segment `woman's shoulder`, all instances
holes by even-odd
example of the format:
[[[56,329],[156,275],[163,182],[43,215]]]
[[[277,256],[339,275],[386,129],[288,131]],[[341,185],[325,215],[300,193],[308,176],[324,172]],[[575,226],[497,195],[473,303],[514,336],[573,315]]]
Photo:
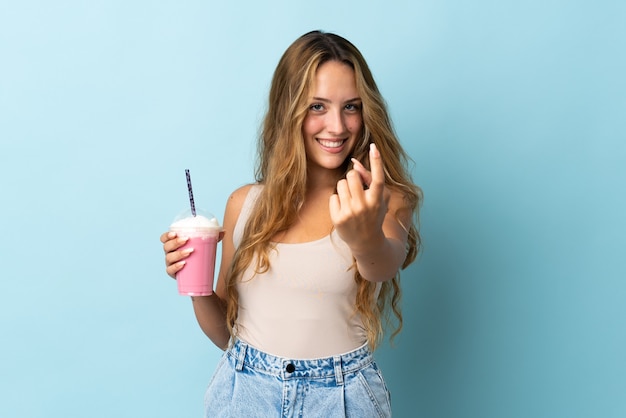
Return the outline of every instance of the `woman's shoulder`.
[[[240,203],[242,204],[246,197],[249,192],[249,190],[255,186],[255,184],[246,184],[236,189],[230,194],[229,199],[229,203],[233,202],[234,203]]]
[[[236,220],[249,199],[249,197],[254,197],[254,201],[263,187],[260,185],[255,183],[253,184],[247,184],[238,188],[231,193],[226,204],[226,216],[234,218]]]
[[[226,209],[226,213],[225,224],[227,218],[233,233],[233,243],[236,249],[238,247],[243,236],[243,229],[251,212],[253,206],[263,186],[256,184],[248,184],[237,189],[231,193]]]
[[[238,188],[231,193],[228,200],[227,206],[232,206],[236,208],[241,208],[245,202],[248,196],[251,192],[255,194],[259,192],[262,187],[261,184],[253,183],[244,185]]]

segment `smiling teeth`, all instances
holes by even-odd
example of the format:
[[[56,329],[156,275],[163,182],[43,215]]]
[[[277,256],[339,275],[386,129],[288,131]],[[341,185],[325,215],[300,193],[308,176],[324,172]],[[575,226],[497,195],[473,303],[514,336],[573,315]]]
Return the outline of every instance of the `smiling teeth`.
[[[320,139],[318,140],[321,145],[328,148],[337,148],[341,146],[346,141],[342,140],[338,141],[333,141]]]

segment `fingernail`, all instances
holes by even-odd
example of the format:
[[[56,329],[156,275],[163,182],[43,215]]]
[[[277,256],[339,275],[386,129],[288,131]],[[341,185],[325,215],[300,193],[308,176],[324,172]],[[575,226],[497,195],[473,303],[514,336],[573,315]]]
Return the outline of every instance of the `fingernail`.
[[[184,250],[183,251],[184,254],[189,254],[193,252],[194,250],[194,248],[188,248]]]
[[[176,237],[176,233],[170,231],[169,233],[168,231],[168,238],[172,238]]]
[[[377,149],[376,145],[374,143],[370,143],[370,150],[373,154],[375,156],[379,156],[380,154],[378,150]]]

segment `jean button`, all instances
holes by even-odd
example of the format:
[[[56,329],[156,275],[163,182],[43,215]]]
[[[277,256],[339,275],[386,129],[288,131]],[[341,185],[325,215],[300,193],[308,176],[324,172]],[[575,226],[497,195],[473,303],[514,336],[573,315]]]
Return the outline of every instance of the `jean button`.
[[[295,371],[295,367],[294,364],[290,363],[286,365],[286,372],[291,373],[293,373]]]

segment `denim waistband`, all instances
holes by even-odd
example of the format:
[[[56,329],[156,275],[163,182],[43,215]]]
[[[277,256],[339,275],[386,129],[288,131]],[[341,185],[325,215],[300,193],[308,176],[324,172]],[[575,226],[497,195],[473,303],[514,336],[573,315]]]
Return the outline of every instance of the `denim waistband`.
[[[342,384],[346,374],[355,372],[368,366],[373,362],[373,357],[367,345],[361,347],[347,353],[318,359],[293,359],[276,356],[263,352],[241,340],[237,340],[226,352],[234,359],[236,370],[241,371],[245,367],[264,373],[276,376],[284,380],[308,378],[313,379],[335,378],[338,384]]]

